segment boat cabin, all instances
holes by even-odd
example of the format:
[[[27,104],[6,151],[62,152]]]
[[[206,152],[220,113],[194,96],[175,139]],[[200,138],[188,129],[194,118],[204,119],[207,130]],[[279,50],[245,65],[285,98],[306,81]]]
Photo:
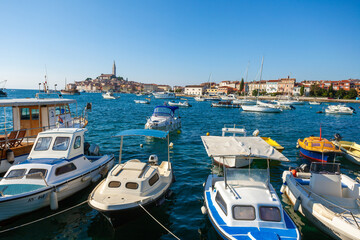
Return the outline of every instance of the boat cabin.
[[[169,117],[174,117],[175,113],[175,112],[178,108],[178,106],[156,106],[154,110],[153,115],[155,117],[163,116],[166,117],[171,116]]]
[[[303,140],[303,144],[304,144],[306,149],[313,150],[332,151],[336,150],[336,149],[335,145],[331,142],[324,138],[316,137],[308,137]]]

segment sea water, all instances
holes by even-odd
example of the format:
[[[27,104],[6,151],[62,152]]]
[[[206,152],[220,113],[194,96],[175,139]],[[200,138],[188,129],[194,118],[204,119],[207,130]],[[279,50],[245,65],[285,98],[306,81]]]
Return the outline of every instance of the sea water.
[[[284,207],[298,227],[303,239],[328,239],[327,235],[317,229],[314,225],[301,215],[295,212],[285,196],[281,196],[279,190],[282,184],[281,176],[283,171],[309,162],[298,155],[299,151],[296,147],[297,139],[319,134],[320,124],[322,129],[322,136],[328,139],[332,138],[335,133],[340,133],[344,140],[360,142],[359,115],[338,115],[318,114],[317,111],[323,111],[327,104],[318,105],[306,105],[295,106],[297,110],[287,110],[281,113],[258,113],[244,112],[239,109],[211,108],[211,102],[198,102],[188,99],[192,107],[186,108],[180,108],[179,112],[182,123],[181,133],[175,132],[170,134],[170,141],[174,145],[170,153],[176,179],[171,188],[173,193],[169,199],[160,207],[154,209],[150,212],[172,232],[181,239],[217,239],[217,235],[206,215],[202,215],[200,208],[203,204],[203,183],[211,170],[211,160],[207,155],[200,137],[207,134],[214,135],[221,135],[221,128],[226,124],[236,124],[245,127],[250,135],[255,129],[260,129],[260,136],[267,136],[272,138],[286,149],[282,153],[291,160],[287,163],[280,163],[272,162],[271,167],[271,182],[279,195]],[[114,230],[107,220],[100,214],[85,204],[69,211],[33,224],[0,235],[0,239],[162,239],[174,239],[171,235],[146,214],[145,215]],[[92,111],[88,114],[89,122],[86,135],[86,141],[100,145],[101,154],[114,154],[118,160],[120,139],[112,137],[122,130],[144,128],[146,118],[150,117],[155,106],[161,105],[168,100],[151,98],[151,104],[135,104],[134,99],[142,99],[148,96],[139,97],[133,94],[114,94],[121,97],[115,100],[104,100],[100,93],[83,93],[79,96],[64,96],[64,98],[73,98],[77,100],[77,104],[71,104],[71,112],[80,114],[88,102],[92,102]],[[167,160],[167,152],[166,141],[141,137],[124,137],[123,160],[136,158],[146,162],[150,154],[158,154],[159,161]],[[20,217],[12,222],[0,227],[0,230],[13,227],[45,217],[56,212],[52,211],[48,207]],[[93,185],[70,198],[59,203],[59,212],[86,200],[90,192],[97,185]],[[360,167],[346,160],[339,157],[342,172],[353,178],[360,176]],[[36,90],[8,90],[8,98],[34,97]],[[266,164],[260,160],[253,163],[252,167],[259,168],[265,168]],[[351,106],[360,112],[359,104],[354,103],[346,105]],[[7,118],[11,117],[11,110],[7,109]]]

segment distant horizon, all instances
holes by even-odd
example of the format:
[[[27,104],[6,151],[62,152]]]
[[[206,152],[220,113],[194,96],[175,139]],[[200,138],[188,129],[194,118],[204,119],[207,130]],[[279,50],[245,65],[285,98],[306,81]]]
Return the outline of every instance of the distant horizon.
[[[333,80],[360,79],[360,43],[360,1],[327,1],[323,0],[309,1],[272,1],[260,0],[255,2],[231,0],[195,1],[190,0],[178,1],[154,0],[130,1],[108,1],[104,2],[79,0],[49,1],[39,0],[29,1],[0,1],[2,29],[0,49],[0,81],[8,80],[5,88],[31,89],[44,80],[46,74],[51,89],[55,83],[62,89],[65,85],[65,77],[68,83],[97,77],[102,73],[111,73],[113,61],[115,61],[118,75],[135,82],[185,86],[207,82],[211,73],[213,82],[246,80],[246,71],[248,66],[248,82],[253,81],[258,74],[263,56],[264,58],[263,79],[271,80],[290,76],[300,82],[306,79]]]

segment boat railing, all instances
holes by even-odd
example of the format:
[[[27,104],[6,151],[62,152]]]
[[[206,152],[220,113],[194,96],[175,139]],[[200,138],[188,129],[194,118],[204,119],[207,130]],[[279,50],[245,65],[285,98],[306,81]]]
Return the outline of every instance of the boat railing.
[[[41,178],[44,182],[46,186],[49,186],[47,182],[43,173],[41,172],[36,172],[34,173],[26,174],[17,176],[1,177],[0,176],[0,181],[4,180],[17,179],[21,179],[25,177],[34,176],[40,176]],[[3,196],[3,193],[4,189],[0,191],[0,195]]]
[[[352,223],[348,221],[344,215],[345,213],[350,214],[356,225],[359,230],[360,228],[360,226],[356,219],[354,215],[351,211],[333,203],[326,199],[322,197],[310,190],[301,185],[299,182],[295,181],[297,186],[301,187],[308,195],[308,197],[312,196],[311,197],[327,203],[328,204],[333,207],[340,209],[343,212],[337,212],[336,215],[339,215],[344,219],[350,224],[352,224]]]

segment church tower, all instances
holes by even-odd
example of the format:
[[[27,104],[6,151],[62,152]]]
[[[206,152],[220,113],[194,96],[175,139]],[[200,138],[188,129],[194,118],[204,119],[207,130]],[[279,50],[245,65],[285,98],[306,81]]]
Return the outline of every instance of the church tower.
[[[116,68],[115,61],[114,61],[112,70],[112,74],[116,77]]]

